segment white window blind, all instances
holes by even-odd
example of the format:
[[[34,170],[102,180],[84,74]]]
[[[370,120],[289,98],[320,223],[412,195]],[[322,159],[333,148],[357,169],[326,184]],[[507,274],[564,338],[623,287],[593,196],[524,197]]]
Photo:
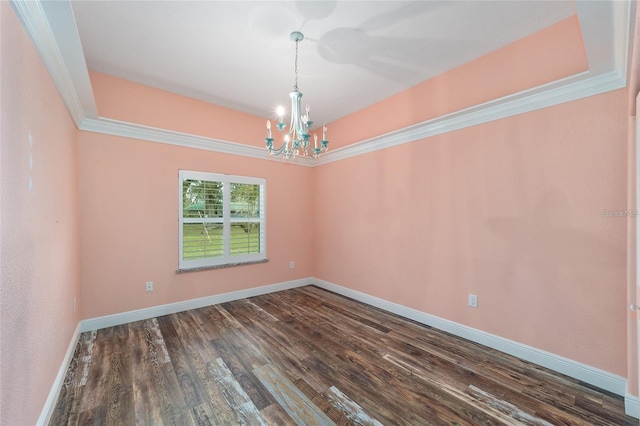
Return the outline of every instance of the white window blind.
[[[179,232],[179,269],[185,269],[258,261],[266,258],[265,179],[259,178],[180,170],[179,175],[179,217],[180,221]]]

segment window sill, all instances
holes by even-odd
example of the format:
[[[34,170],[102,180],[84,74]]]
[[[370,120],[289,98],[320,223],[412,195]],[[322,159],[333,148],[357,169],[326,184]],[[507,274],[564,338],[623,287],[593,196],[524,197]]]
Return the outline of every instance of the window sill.
[[[177,274],[184,273],[201,271],[206,270],[219,269],[247,265],[260,264],[269,262],[269,259],[261,259],[263,260],[249,261],[247,262],[229,263],[217,265],[198,267],[177,269],[176,272]]]

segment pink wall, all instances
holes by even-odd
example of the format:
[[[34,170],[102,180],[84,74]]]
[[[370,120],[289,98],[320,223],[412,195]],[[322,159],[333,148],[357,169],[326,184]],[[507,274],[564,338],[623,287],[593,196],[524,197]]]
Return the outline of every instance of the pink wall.
[[[522,39],[418,85],[344,118],[330,124],[331,132],[331,149],[335,149],[414,124],[528,89],[588,70],[588,65],[577,16],[573,16],[528,37]]]
[[[318,167],[314,176],[316,190],[314,248],[316,275],[321,279],[544,350],[627,377],[627,219],[603,217],[602,210],[627,210],[627,90],[621,90],[465,129]],[[332,130],[342,144],[350,144],[459,109],[582,71],[587,67],[576,18],[572,18],[331,124]],[[479,295],[479,309],[467,308],[468,293]],[[555,52],[543,50],[555,45]]]
[[[602,216],[603,209],[627,210],[627,145],[626,90],[619,91],[469,128],[318,167],[314,176],[316,188],[314,249],[317,276],[331,282],[626,376],[627,220]],[[579,35],[579,24],[575,17],[331,124],[343,143],[352,143],[436,116],[585,70],[587,65]],[[467,308],[468,293],[479,295],[479,309]]]
[[[249,145],[264,147],[265,127],[266,119],[187,97],[173,94],[154,88],[96,72],[90,72],[90,77],[100,116],[123,121],[196,135]]]
[[[319,278],[626,376],[627,220],[602,216],[602,209],[623,210],[627,209],[627,121],[625,108],[627,91],[623,90],[462,130],[319,167],[314,176],[316,188],[314,250]],[[348,144],[587,69],[576,17],[570,19],[331,124],[339,144]],[[479,294],[479,309],[467,308],[467,294]]]
[[[627,377],[627,220],[602,216],[602,209],[627,209],[627,90],[621,90],[312,168],[75,130],[44,68],[7,3],[0,4],[1,29],[0,211],[2,240],[0,244],[2,363],[0,424],[33,424],[48,394],[78,320],[313,276],[554,353]],[[333,149],[433,117],[587,69],[575,16],[530,37],[330,125]],[[178,274],[178,169],[256,176],[267,178],[268,264]],[[99,74],[91,74],[100,116],[262,147],[264,119]],[[466,306],[467,293],[479,294],[479,309]],[[144,282],[155,282],[155,292],[145,293]],[[72,311],[72,299],[79,296],[79,315]],[[289,270],[289,260],[296,260],[297,269]]]
[[[316,170],[316,232],[314,236],[317,274],[319,278],[591,365],[626,377],[626,219],[603,217],[602,210],[626,210],[626,89],[533,112],[325,165]],[[467,294],[479,295],[479,309],[467,308]]]
[[[311,236],[313,217],[311,197],[312,169],[293,165],[87,132],[79,132],[79,183],[81,246],[82,318],[91,318],[291,280],[309,277],[313,272]],[[182,169],[261,177],[267,178],[267,255],[270,263],[178,274],[178,173]],[[234,133],[239,141],[253,140],[262,141],[263,119],[246,115],[243,125],[234,125],[228,130],[219,123],[232,124],[240,113],[110,77],[92,74],[100,114],[109,118],[110,111],[116,111],[120,120],[152,123],[156,112],[162,110],[166,112],[161,127],[174,130],[188,130],[194,117],[210,117],[214,128],[203,132],[208,137],[230,132],[220,138],[230,139]],[[109,105],[128,103],[129,97],[134,98],[138,108],[131,110],[110,109]],[[154,281],[155,291],[147,294],[143,286],[146,281]],[[289,269],[289,260],[296,261],[296,270]],[[257,127],[261,131],[254,138],[252,132]]]
[[[1,343],[0,356],[0,424],[13,425],[35,424],[63,360],[79,319],[73,311],[73,298],[79,296],[76,129],[48,74],[19,23],[8,2],[0,2],[0,94],[0,150],[1,154],[0,213],[1,217],[0,268],[1,275],[0,324]]]
[[[617,308],[626,304],[626,223],[601,216],[602,209],[626,209],[626,161],[624,91],[605,95],[507,119],[311,169],[122,138],[79,132],[83,319],[313,275],[326,280],[593,365],[624,376],[626,369],[625,313]],[[340,146],[588,69],[575,16],[534,35],[330,125]],[[180,168],[267,177],[268,182],[269,264],[177,275],[177,172]],[[91,76],[100,116],[262,146],[262,119],[93,72]],[[286,229],[288,219],[306,217],[314,225],[313,246],[308,221],[295,221],[293,232]],[[595,332],[610,344],[594,349],[587,337]],[[469,292],[480,295],[479,310],[465,307]],[[156,283],[156,292],[145,293],[143,283],[151,279]],[[288,270],[288,260],[297,260],[298,270]],[[549,335],[549,325],[559,333]],[[610,313],[603,322],[601,312]]]

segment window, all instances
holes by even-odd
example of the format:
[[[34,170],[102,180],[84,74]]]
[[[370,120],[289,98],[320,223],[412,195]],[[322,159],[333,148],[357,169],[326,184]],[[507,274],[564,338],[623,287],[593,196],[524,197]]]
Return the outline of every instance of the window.
[[[179,174],[180,197],[179,218],[180,222],[179,233],[179,269],[185,269],[253,262],[266,259],[265,179],[181,170]]]

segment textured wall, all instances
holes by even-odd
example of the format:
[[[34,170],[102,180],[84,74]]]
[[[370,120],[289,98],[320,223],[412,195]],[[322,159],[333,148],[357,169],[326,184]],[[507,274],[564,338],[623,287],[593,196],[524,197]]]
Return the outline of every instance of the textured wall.
[[[627,218],[602,216],[603,210],[627,210],[627,90],[621,90],[468,128],[321,166],[316,171],[314,255],[319,278],[591,365],[622,376],[627,376]],[[586,68],[577,19],[572,18],[345,118],[332,125],[343,142],[352,143],[369,138],[372,126],[378,135],[438,115],[578,72]],[[467,294],[478,294],[479,309],[467,308]],[[541,51],[539,46],[547,46],[558,40],[557,51]]]
[[[588,364],[626,377],[626,217],[604,217],[603,210],[626,210],[627,187],[626,90],[621,90],[593,97],[321,166],[317,171],[317,195],[316,244],[317,274],[319,278]],[[479,295],[479,309],[467,308],[467,293]]]
[[[1,180],[0,305],[0,424],[33,424],[48,394],[79,318],[91,318],[315,275],[320,278],[625,376],[627,365],[626,328],[627,220],[602,216],[602,210],[625,210],[628,206],[626,91],[622,90],[470,128],[311,169],[284,164],[86,132],[77,132],[37,55],[6,2],[1,4],[0,141]],[[330,125],[333,149],[430,118],[587,69],[579,33],[579,23],[575,17]],[[178,168],[267,177],[268,263],[177,275]],[[262,147],[265,120],[99,74],[91,75],[101,116]],[[479,309],[466,307],[467,293],[479,294]],[[72,299],[81,295],[79,316],[72,309]],[[144,281],[154,280],[155,292],[144,292]],[[297,269],[289,270],[289,260],[296,260]]]
[[[1,294],[0,301],[0,394],[1,400],[0,425],[35,424],[63,360],[78,321],[78,316],[73,310],[73,298],[79,296],[76,129],[49,76],[19,23],[8,2],[0,2],[0,40],[1,44],[0,87],[0,151],[1,165],[0,192],[1,238],[0,247]]]
[[[79,178],[81,249],[81,275],[83,302],[82,318],[91,318],[307,277],[313,274],[312,244],[311,239],[313,217],[311,184],[313,169],[289,164],[80,131],[79,136]],[[180,169],[260,177],[267,179],[267,251],[268,263],[177,274],[178,260],[178,173]],[[99,74],[92,74],[100,114],[112,118],[159,126],[178,131],[193,129],[192,133],[240,141],[263,141],[264,120],[241,113]],[[146,294],[144,287],[145,281],[154,281],[155,291]],[[296,261],[296,269],[289,269],[289,260]],[[125,107],[134,102],[137,108]]]

